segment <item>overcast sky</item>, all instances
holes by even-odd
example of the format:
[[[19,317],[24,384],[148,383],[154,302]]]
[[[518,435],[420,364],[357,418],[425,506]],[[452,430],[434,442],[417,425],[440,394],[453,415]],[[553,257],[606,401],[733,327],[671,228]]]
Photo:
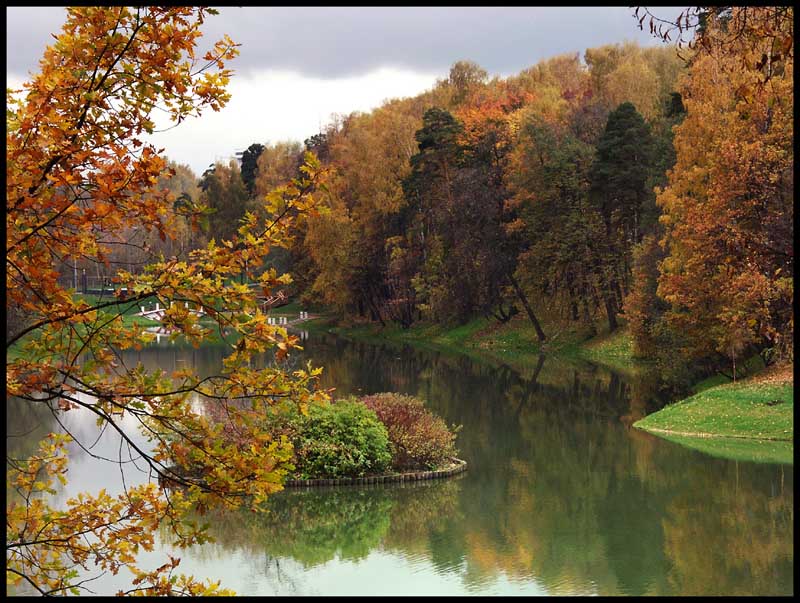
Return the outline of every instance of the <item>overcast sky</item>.
[[[548,57],[629,40],[648,46],[660,43],[646,31],[640,31],[629,7],[223,7],[204,23],[203,50],[225,32],[241,44],[239,57],[229,65],[237,72],[229,87],[233,98],[219,114],[210,111],[152,139],[171,159],[190,165],[198,175],[215,159],[225,159],[255,142],[266,143],[289,139],[301,141],[320,130],[333,113],[347,114],[355,110],[368,111],[388,99],[413,96],[432,87],[437,78],[445,78],[454,62],[464,59],[475,61],[492,75],[509,76]],[[16,87],[38,68],[38,61],[65,19],[64,7],[8,7],[7,12],[7,85]],[[674,18],[681,8],[658,8],[656,14]]]

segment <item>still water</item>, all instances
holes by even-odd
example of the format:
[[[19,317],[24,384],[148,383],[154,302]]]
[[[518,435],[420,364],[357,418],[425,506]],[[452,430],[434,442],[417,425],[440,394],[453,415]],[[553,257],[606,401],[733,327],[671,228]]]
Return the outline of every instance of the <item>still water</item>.
[[[420,396],[450,424],[463,425],[456,442],[469,467],[466,473],[444,481],[285,491],[272,499],[269,514],[238,513],[206,516],[217,542],[178,552],[165,545],[139,558],[146,569],[164,563],[167,551],[181,557],[180,572],[216,579],[243,595],[793,595],[793,465],[724,461],[630,428],[632,422],[661,406],[655,382],[642,377],[633,379],[590,364],[565,364],[548,357],[518,368],[402,346],[353,342],[327,334],[313,334],[305,343],[305,351],[292,360],[324,366],[323,383],[341,395],[395,391]],[[126,361],[171,370],[190,364],[206,375],[219,368],[223,351],[219,346],[194,349],[164,344],[129,354]],[[80,490],[122,490],[119,468],[95,460],[76,446],[71,450],[70,481],[58,497],[62,501]],[[9,436],[9,452],[22,452],[55,426],[52,419],[10,403],[7,412]],[[101,576],[90,585],[97,594],[111,594],[129,585],[130,575]],[[63,421],[92,443],[98,430],[90,417],[68,412]],[[116,459],[121,455],[119,440],[109,431],[101,435],[91,454]],[[128,461],[124,474],[128,485],[148,478]]]

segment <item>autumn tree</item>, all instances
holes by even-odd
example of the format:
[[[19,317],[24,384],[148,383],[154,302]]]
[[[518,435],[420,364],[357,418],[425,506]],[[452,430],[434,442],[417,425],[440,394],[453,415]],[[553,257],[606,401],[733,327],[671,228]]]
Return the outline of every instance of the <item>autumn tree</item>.
[[[664,301],[657,296],[657,288],[659,273],[658,266],[664,254],[658,243],[658,237],[650,233],[634,246],[630,292],[625,298],[623,308],[629,331],[633,341],[634,357],[656,359],[659,342],[658,324],[666,308]]]
[[[785,69],[793,63],[793,33],[788,25],[793,19],[793,6],[787,6],[708,6],[688,7],[674,16],[657,9],[655,14],[646,7],[633,7],[633,15],[642,31],[647,23],[650,33],[666,42],[675,42],[682,58],[691,64],[694,57],[721,53],[730,56],[738,56],[742,67],[760,72],[759,81],[765,84],[774,75],[783,76]],[[747,54],[751,52],[756,62],[751,61]],[[740,52],[745,47],[748,53]]]
[[[287,443],[259,430],[256,419],[274,400],[288,399],[302,407],[326,397],[315,388],[316,368],[286,373],[279,368],[250,369],[252,355],[272,351],[284,358],[297,341],[282,328],[269,325],[252,287],[231,284],[231,278],[243,272],[258,284],[257,292],[266,295],[289,278],[261,266],[270,249],[287,241],[287,211],[313,212],[313,193],[319,180],[319,164],[309,155],[302,175],[268,196],[264,203],[272,220],[263,224],[247,212],[229,238],[192,251],[187,258],[161,258],[136,273],[118,270],[114,280],[118,295],[94,305],[78,297],[59,278],[75,260],[105,263],[112,249],[102,233],[137,226],[164,239],[174,237],[176,211],[196,226],[209,210],[188,195],[176,206],[176,194],[156,186],[167,168],[166,161],[141,137],[155,130],[153,114],[158,107],[176,123],[209,108],[217,110],[227,102],[228,62],[238,51],[227,36],[206,53],[197,52],[200,27],[211,10],[188,7],[70,7],[61,34],[45,52],[40,69],[19,95],[7,94],[7,308],[20,309],[26,320],[7,329],[7,382],[7,396],[51,410],[56,419],[64,413],[85,413],[119,435],[156,479],[118,494],[86,493],[56,509],[50,504],[54,481],[64,482],[67,474],[66,444],[73,440],[85,446],[78,433],[51,433],[31,457],[7,457],[7,582],[10,588],[26,587],[40,594],[78,594],[88,588],[78,572],[131,570],[135,576],[129,594],[212,594],[218,587],[174,574],[177,558],[150,572],[136,568],[136,551],[152,549],[157,526],[166,525],[178,547],[206,541],[204,528],[184,519],[188,509],[249,504],[255,508],[280,487],[291,453]],[[168,374],[125,364],[115,352],[148,344],[152,336],[121,318],[128,304],[154,302],[168,308],[160,326],[198,346],[211,331],[192,310],[202,310],[218,330],[227,329],[239,335],[218,373],[202,379],[190,369]],[[195,411],[196,398],[227,407],[230,422],[252,446],[242,447],[220,439],[222,427]],[[129,425],[142,425],[151,447],[138,447]],[[163,483],[180,484],[166,497]]]
[[[516,121],[520,123],[525,116],[534,114],[543,120],[554,125],[563,126],[575,120],[575,114],[581,111],[588,103],[590,92],[590,83],[588,70],[581,63],[579,55],[576,53],[556,56],[539,62],[534,66],[507,80],[510,87],[518,87],[525,98],[517,113]],[[586,123],[582,123],[575,134],[585,136],[590,139],[594,137],[593,128]]]
[[[163,252],[166,257],[176,256],[182,258],[188,258],[188,253],[195,248],[201,246],[204,227],[207,231],[206,220],[199,220],[202,232],[196,232],[191,226],[190,217],[185,215],[184,211],[200,203],[201,192],[198,183],[198,178],[189,166],[170,161],[168,165],[170,169],[169,172],[160,176],[157,189],[165,188],[176,197],[173,206],[173,210],[180,218],[177,222],[178,232],[172,249],[168,249]]]
[[[299,174],[299,168],[303,164],[304,150],[300,143],[287,140],[265,145],[260,145],[262,149],[256,160],[256,166],[254,174],[254,191],[257,196],[261,197],[295,177]]]
[[[632,102],[649,123],[660,118],[663,101],[675,88],[677,79],[683,68],[683,63],[673,47],[657,47],[643,48],[632,42],[608,45],[585,50],[585,59],[589,72],[592,97],[598,100],[608,112],[624,102]]]
[[[457,104],[462,102],[476,89],[486,82],[488,75],[486,71],[473,61],[462,60],[453,64],[450,70],[448,79],[447,81],[454,90],[453,102]]]
[[[247,210],[253,212],[258,218],[267,218],[261,200],[269,192],[302,174],[300,168],[303,164],[304,151],[301,144],[295,141],[284,141],[259,145],[262,149],[256,160],[253,193],[246,205]],[[280,271],[291,272],[293,276],[293,284],[289,287],[293,290],[303,290],[309,285],[304,267],[309,261],[307,250],[302,245],[305,223],[294,221],[293,231],[302,230],[293,236],[288,248],[274,248],[265,262]]]
[[[668,253],[661,265],[658,294],[671,305],[666,316],[672,328],[689,339],[684,352],[692,359],[723,358],[732,364],[749,353],[759,352],[768,360],[781,356],[792,359],[793,311],[793,8],[737,7],[708,12],[693,45],[696,51],[680,92],[688,114],[675,131],[676,164],[669,175],[668,185],[658,193],[657,202],[662,209],[665,234],[662,242]]]
[[[470,252],[463,254],[472,261],[462,269],[469,270],[476,281],[475,309],[505,322],[518,312],[521,305],[542,342],[546,338],[528,298],[516,275],[520,250],[524,245],[518,233],[508,227],[517,217],[516,211],[508,201],[512,194],[509,188],[509,174],[514,145],[515,114],[535,101],[532,94],[514,82],[508,83],[493,82],[493,84],[474,96],[470,104],[460,109],[458,114],[465,128],[460,140],[464,152],[463,187],[460,201],[461,211],[473,219],[465,223],[460,235],[461,239],[469,244]]]
[[[344,120],[341,129],[331,139],[331,159],[336,167],[335,191],[344,204],[351,219],[355,238],[351,251],[354,259],[352,278],[349,284],[353,306],[348,310],[376,320],[392,320],[391,315],[403,315],[397,303],[391,304],[387,300],[408,299],[405,295],[397,296],[394,288],[397,283],[388,276],[390,251],[386,241],[401,233],[400,216],[408,202],[403,193],[402,182],[410,170],[409,160],[416,150],[414,135],[421,122],[421,116],[416,115],[413,107],[401,101],[391,101],[369,114],[355,114]]]
[[[79,281],[79,290],[83,291],[83,284],[94,291],[103,280],[110,282],[120,268],[136,274],[147,264],[161,257],[175,257],[186,260],[191,250],[207,242],[207,220],[205,216],[197,216],[200,229],[192,229],[190,212],[192,207],[199,204],[201,192],[194,172],[187,166],[168,161],[167,168],[159,176],[154,188],[158,191],[166,190],[170,198],[175,198],[171,206],[165,206],[172,222],[172,235],[162,239],[157,231],[145,229],[136,224],[122,229],[103,229],[102,223],[95,227],[102,229],[104,239],[110,247],[106,263],[93,261],[91,257],[75,262],[75,267],[83,273]]]

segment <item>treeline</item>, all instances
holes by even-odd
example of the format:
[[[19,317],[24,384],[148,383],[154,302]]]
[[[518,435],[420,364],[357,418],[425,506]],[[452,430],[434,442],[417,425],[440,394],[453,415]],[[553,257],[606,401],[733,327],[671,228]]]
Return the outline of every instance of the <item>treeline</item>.
[[[331,173],[323,211],[300,222],[289,250],[271,259],[294,274],[294,295],[347,315],[407,327],[421,320],[457,325],[480,315],[506,322],[517,313],[530,321],[541,342],[553,337],[547,326],[565,322],[589,334],[618,329],[622,317],[632,331],[637,356],[660,359],[665,367],[682,374],[734,366],[737,360],[758,352],[767,361],[792,356],[793,245],[792,8],[748,7],[707,11],[692,48],[679,57],[674,46],[642,48],[632,43],[607,46],[545,60],[513,77],[489,79],[479,65],[463,60],[429,91],[412,98],[389,101],[374,111],[339,117],[322,132],[300,143],[253,144],[236,163],[214,165],[200,179],[200,199],[213,209],[206,237],[227,238],[245,211],[260,211],[262,195],[297,175],[304,151],[313,151]]]
[[[541,341],[549,337],[542,325],[541,308],[550,307],[590,326],[605,319],[613,329],[629,289],[632,248],[655,225],[653,187],[672,160],[670,126],[681,118],[681,106],[671,94],[683,63],[668,49],[625,44],[586,51],[584,65],[577,54],[552,58],[514,77],[490,80],[481,68],[470,62],[455,63],[448,78],[424,95],[387,104],[369,114],[352,114],[323,133],[326,160],[336,171],[330,202],[331,212],[309,222],[303,246],[314,262],[307,277],[307,296],[346,313],[409,326],[420,319],[455,324],[483,314],[504,321],[521,311],[531,320]]]

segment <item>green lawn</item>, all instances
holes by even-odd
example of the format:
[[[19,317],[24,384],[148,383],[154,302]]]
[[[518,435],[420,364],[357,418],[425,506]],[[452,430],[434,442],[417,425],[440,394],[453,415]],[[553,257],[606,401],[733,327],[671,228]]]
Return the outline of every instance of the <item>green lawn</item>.
[[[311,313],[308,307],[304,306],[298,301],[294,301],[279,307],[272,308],[269,312],[269,316],[285,316],[290,319],[297,319],[301,310]]]
[[[750,438],[755,439],[793,441],[793,385],[789,383],[764,383],[741,381],[711,387],[684,400],[671,405],[638,421],[634,426],[644,430],[681,436]]]

